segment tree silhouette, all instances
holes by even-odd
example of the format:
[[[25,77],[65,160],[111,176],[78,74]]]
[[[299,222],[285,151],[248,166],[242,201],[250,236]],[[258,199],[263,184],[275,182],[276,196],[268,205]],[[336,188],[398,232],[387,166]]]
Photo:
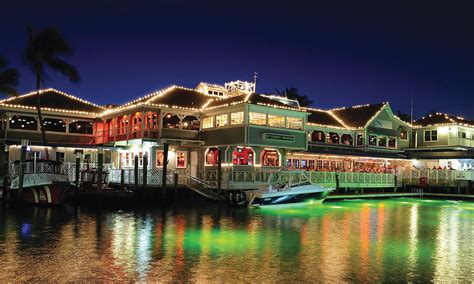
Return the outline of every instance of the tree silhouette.
[[[17,70],[13,68],[8,68],[8,63],[6,59],[4,57],[0,56],[0,93],[4,94],[8,96],[17,96],[18,94],[15,88],[18,84],[19,80],[19,75],[20,77],[18,70]]]
[[[287,97],[287,98],[296,100],[298,101],[300,106],[305,107],[309,106],[314,102],[306,95],[301,95],[298,93],[298,89],[294,87],[289,87],[291,88],[286,88],[282,91],[276,89],[276,92],[281,96]]]
[[[62,59],[63,56],[71,56],[73,51],[68,43],[56,29],[52,28],[47,28],[34,34],[32,27],[28,27],[28,41],[25,53],[26,61],[36,78],[37,101],[36,105],[41,132],[43,145],[47,146],[46,134],[44,128],[41,110],[41,100],[40,91],[41,85],[45,83],[45,79],[49,78],[46,73],[46,68],[62,73],[65,76],[72,82],[79,82],[80,78],[79,74],[75,67]]]

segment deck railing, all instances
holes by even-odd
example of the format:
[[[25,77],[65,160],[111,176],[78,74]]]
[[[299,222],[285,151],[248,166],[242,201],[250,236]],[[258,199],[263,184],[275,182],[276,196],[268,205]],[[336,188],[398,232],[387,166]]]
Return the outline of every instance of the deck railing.
[[[397,174],[377,173],[339,172],[326,172],[310,171],[302,172],[310,181],[327,187],[354,188],[390,188],[396,186],[409,185],[442,186],[455,186],[461,181],[474,180],[474,172],[449,170],[420,170],[414,169]],[[286,173],[275,169],[267,169],[242,170],[223,169],[221,183],[222,189],[245,189],[255,188],[284,180]],[[135,172],[134,168],[115,169],[112,164],[105,163],[102,170],[107,174],[109,182],[120,184],[123,180],[125,186],[135,186]],[[179,172],[172,170],[168,170],[166,180],[168,186],[181,185],[186,185],[186,177],[189,172]],[[162,186],[162,179],[163,173],[162,169],[147,169],[147,185],[152,186]],[[54,166],[47,163],[37,163],[27,162],[25,169],[25,173],[46,172],[54,170],[47,168]],[[218,178],[217,169],[213,168],[199,172],[197,177],[216,186]],[[53,169],[68,176],[70,181],[75,181],[76,163],[63,163],[60,169]],[[17,176],[19,171],[19,163],[11,162],[10,167],[11,178]],[[92,169],[97,168],[97,163],[80,163],[80,170]],[[144,172],[141,167],[138,171],[138,185],[143,185]]]

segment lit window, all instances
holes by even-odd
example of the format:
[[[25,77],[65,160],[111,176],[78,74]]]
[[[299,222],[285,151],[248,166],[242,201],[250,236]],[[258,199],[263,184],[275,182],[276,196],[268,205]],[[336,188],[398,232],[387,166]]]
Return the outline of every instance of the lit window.
[[[219,150],[220,149],[212,147],[214,148],[209,148],[206,154],[205,161],[206,159],[206,165],[210,166],[214,166],[218,164],[218,160]]]
[[[221,115],[217,115],[216,118],[216,127],[220,127],[227,126],[228,124],[228,116],[227,114],[223,114]]]
[[[280,166],[280,162],[279,153],[275,150],[264,150],[262,156],[262,165],[265,166],[273,166],[277,167]]]
[[[164,154],[162,150],[157,150],[156,153],[156,167],[162,167],[164,163]]]
[[[243,147],[237,146],[239,147],[236,147],[232,154],[232,160],[234,165],[253,165],[254,152],[251,148]]]
[[[231,125],[240,125],[244,123],[244,112],[234,112],[236,113],[231,113]]]
[[[287,118],[288,124],[288,128],[292,129],[296,129],[300,130],[303,129],[303,120],[301,118],[297,118],[289,117]]]
[[[202,127],[203,129],[212,128],[214,123],[214,117],[205,117],[207,118],[203,118]]]
[[[185,168],[186,166],[186,152],[181,151],[177,151],[176,154],[176,167],[179,168]]]
[[[268,115],[268,122],[269,126],[273,127],[284,128],[285,126],[285,117],[283,116],[272,115]]]
[[[357,137],[356,142],[357,146],[363,146],[364,140],[363,135],[361,134],[357,134]]]
[[[406,130],[402,130],[401,132],[400,130],[400,139],[403,140],[408,140],[408,134]]]
[[[263,113],[251,112],[249,114],[249,122],[250,124],[259,125],[266,125],[266,114]]]

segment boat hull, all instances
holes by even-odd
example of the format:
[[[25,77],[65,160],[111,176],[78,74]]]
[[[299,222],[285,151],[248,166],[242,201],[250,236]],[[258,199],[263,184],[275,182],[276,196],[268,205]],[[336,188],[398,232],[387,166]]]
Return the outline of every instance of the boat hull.
[[[286,207],[301,206],[309,205],[314,204],[321,204],[330,192],[330,190],[325,191],[309,192],[302,193],[294,192],[288,192],[284,194],[278,195],[273,194],[267,195],[256,196],[249,205],[252,207],[263,208],[269,207],[276,208]]]
[[[63,203],[65,198],[66,192],[72,187],[71,183],[67,182],[55,182],[48,184],[35,186],[24,188],[22,193],[22,197],[25,203],[36,205],[58,205]]]

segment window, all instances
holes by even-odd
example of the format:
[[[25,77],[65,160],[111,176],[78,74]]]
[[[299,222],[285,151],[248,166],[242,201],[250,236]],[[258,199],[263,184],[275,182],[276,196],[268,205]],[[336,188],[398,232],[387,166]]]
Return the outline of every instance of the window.
[[[202,124],[202,128],[204,129],[211,128],[214,126],[214,117],[205,117],[207,118],[203,118]]]
[[[303,129],[303,120],[301,118],[297,118],[289,117],[287,118],[288,124],[288,128],[292,129],[296,129],[299,130]]]
[[[65,153],[63,152],[56,152],[56,161],[60,162],[64,162],[65,160]]]
[[[176,167],[179,168],[186,168],[186,152],[181,151],[177,151],[176,154]]]
[[[424,141],[427,142],[433,142],[438,140],[437,134],[437,130],[425,130],[424,133]]]
[[[381,147],[387,147],[387,137],[382,136],[380,137],[379,138],[378,146]]]
[[[69,124],[69,131],[70,133],[87,134],[93,134],[93,123],[88,121],[82,121],[72,120]]]
[[[9,127],[12,129],[32,130],[37,130],[37,126],[38,126],[37,120],[33,117],[23,116],[19,116],[15,115],[10,118],[9,124],[10,123]]]
[[[369,145],[372,146],[377,146],[377,136],[373,135],[369,135]]]
[[[42,159],[41,158],[41,152],[39,151],[27,151],[26,154],[26,160]]]
[[[320,131],[313,131],[312,135],[311,136],[311,141],[316,142],[320,142],[324,143],[325,141],[325,136],[324,132]]]
[[[400,130],[400,139],[403,140],[408,140],[408,132],[406,130],[402,130],[401,132]]]
[[[156,113],[148,113],[145,117],[145,126],[147,130],[152,130],[158,127],[158,123],[157,121],[158,117]]]
[[[66,124],[63,120],[59,119],[45,118],[43,120],[43,124],[45,131],[58,132],[66,132]]]
[[[209,148],[206,154],[206,165],[213,166],[217,165],[218,163],[218,148],[216,148],[212,147],[214,148]]]
[[[263,113],[251,112],[249,114],[249,123],[255,125],[266,125],[266,114]]]
[[[236,113],[231,113],[231,125],[240,125],[244,123],[244,112],[234,112]]]
[[[157,150],[156,153],[156,167],[163,167],[164,163],[164,152],[161,150]]]
[[[223,114],[221,115],[217,115],[216,118],[216,127],[223,127],[228,125],[228,114]]]
[[[138,158],[139,167],[142,168],[144,164],[144,161],[146,158],[148,163],[148,156],[147,152],[138,152],[138,153],[134,155],[139,157]]]
[[[339,136],[338,134],[333,132],[329,132],[327,135],[326,140],[327,138],[327,143],[334,144],[339,144]]]
[[[388,142],[388,147],[391,148],[396,148],[396,143],[397,139],[394,137],[389,137]]]
[[[265,166],[273,166],[277,167],[280,166],[280,162],[279,153],[275,150],[263,150],[262,159],[262,165]]]
[[[459,139],[460,138],[465,138],[463,139],[467,138],[467,136],[466,132],[460,132],[462,131],[458,132]]]
[[[180,124],[181,126],[180,119],[177,115],[168,113],[169,114],[164,115],[163,117],[162,126],[163,128],[174,129],[180,129]]]
[[[190,130],[199,131],[200,126],[198,125],[200,124],[198,119],[194,116],[186,116],[182,121],[182,129],[185,130]]]
[[[341,144],[346,145],[353,145],[353,139],[351,135],[347,134],[343,134],[341,137]]]
[[[362,134],[357,134],[356,145],[359,146],[363,146],[364,144],[364,139]]]
[[[239,147],[236,147],[232,154],[232,163],[235,165],[248,165],[252,166],[254,162],[253,160],[254,156],[254,152],[251,148],[238,146]]]
[[[283,116],[272,115],[268,115],[268,122],[269,126],[273,127],[284,128],[285,128],[285,117]]]
[[[123,134],[127,133],[127,129],[129,121],[126,115],[124,115],[120,120],[119,134]]]

